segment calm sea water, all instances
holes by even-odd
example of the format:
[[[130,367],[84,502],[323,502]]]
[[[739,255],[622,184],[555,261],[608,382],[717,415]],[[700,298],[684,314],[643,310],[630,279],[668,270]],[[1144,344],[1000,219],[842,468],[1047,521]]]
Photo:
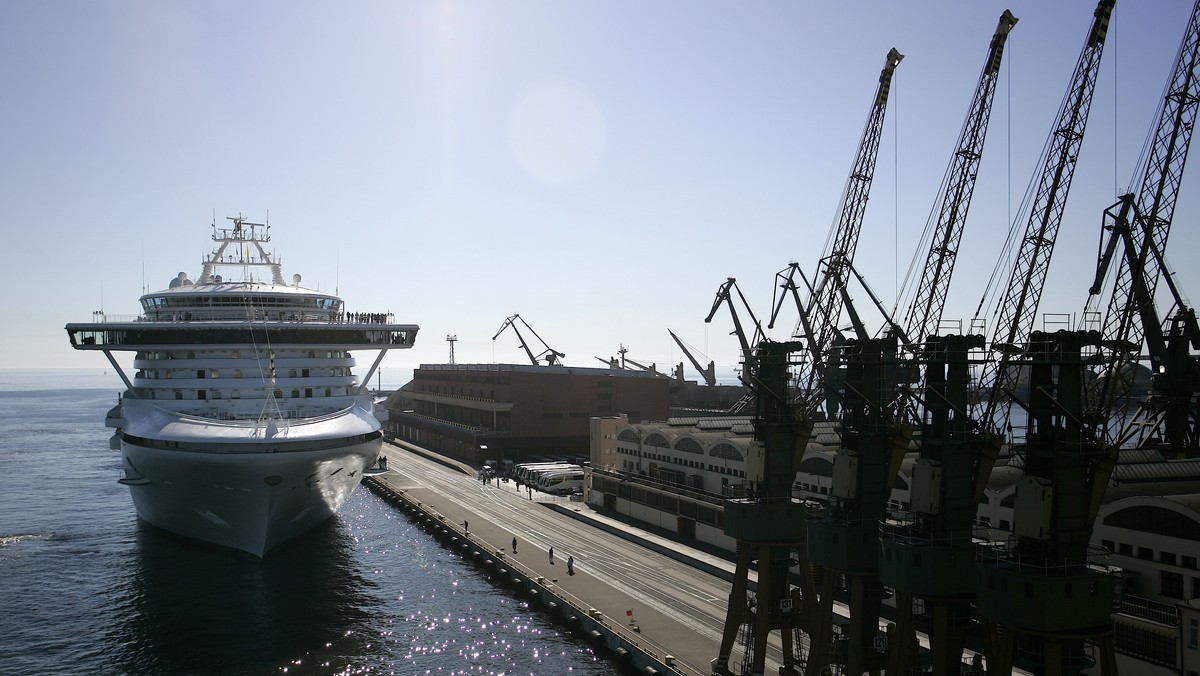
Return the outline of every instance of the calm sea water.
[[[336,517],[313,532],[278,549],[262,561],[177,539],[138,521],[126,487],[119,485],[119,453],[109,450],[103,418],[123,388],[111,371],[93,370],[0,370],[0,674],[94,673],[99,674],[618,674],[617,667],[594,655],[589,647],[491,582],[485,573],[448,551],[380,499],[361,487]]]

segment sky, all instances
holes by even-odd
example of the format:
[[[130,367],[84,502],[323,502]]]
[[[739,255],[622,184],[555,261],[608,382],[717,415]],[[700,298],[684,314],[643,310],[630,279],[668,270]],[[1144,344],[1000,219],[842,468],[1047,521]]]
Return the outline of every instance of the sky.
[[[106,367],[102,354],[71,350],[63,325],[91,320],[93,311],[135,315],[141,293],[162,289],[181,270],[197,278],[214,221],[237,215],[268,223],[286,278],[301,273],[305,285],[341,294],[349,311],[384,312],[422,327],[413,350],[389,352],[382,366],[389,375],[448,360],[451,334],[457,363],[529,363],[511,328],[492,336],[516,313],[572,366],[596,367],[625,345],[628,358],[666,370],[685,359],[667,329],[722,373],[732,373],[740,357],[726,308],[705,324],[718,287],[732,276],[764,325],[771,312],[774,275],[795,260],[811,275],[831,228],[885,58],[893,46],[905,56],[896,73],[856,263],[886,306],[894,303],[935,199],[1000,14],[1007,8],[1020,19],[1008,41],[988,139],[945,316],[967,322],[976,310],[1009,228],[1029,184],[1088,30],[1096,3],[1086,0],[939,0],[838,2],[674,0],[291,2],[17,0],[0,4],[0,212],[5,221],[0,368]],[[1083,310],[1095,266],[1102,213],[1131,182],[1192,7],[1188,0],[1125,0],[1116,5],[1087,133],[1039,311],[1069,316]],[[1200,274],[1187,255],[1197,250],[1197,178],[1185,174],[1168,253],[1184,291],[1200,288]],[[770,337],[784,341],[796,323],[795,308],[785,308]]]

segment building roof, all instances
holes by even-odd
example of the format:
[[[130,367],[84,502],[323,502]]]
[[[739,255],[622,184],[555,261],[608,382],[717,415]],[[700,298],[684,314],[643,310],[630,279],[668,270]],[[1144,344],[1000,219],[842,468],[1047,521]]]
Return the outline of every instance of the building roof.
[[[622,369],[600,368],[557,365],[545,365],[488,363],[476,364],[421,364],[417,370],[438,371],[492,372],[510,372],[533,373],[548,375],[575,375],[596,377],[603,376],[622,378],[666,380],[664,374],[645,371],[633,371]]]

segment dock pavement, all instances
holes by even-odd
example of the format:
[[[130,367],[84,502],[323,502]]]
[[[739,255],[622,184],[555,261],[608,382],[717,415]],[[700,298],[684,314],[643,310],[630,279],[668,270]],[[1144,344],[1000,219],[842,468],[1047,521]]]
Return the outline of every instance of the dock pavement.
[[[514,493],[495,503],[507,508],[518,504],[533,522],[489,511],[471,496],[480,480],[471,466],[401,441],[384,445],[390,473],[374,477],[367,483],[403,495],[404,500],[438,516],[446,528],[532,582],[540,578],[547,587],[582,614],[601,617],[602,627],[634,646],[670,668],[665,672],[694,676],[710,674],[709,661],[719,653],[720,627],[713,624],[715,614],[723,615],[734,565],[730,561],[594,511],[588,504],[532,493],[528,502],[519,503],[526,493],[516,491],[515,483],[496,484],[493,490]],[[693,609],[674,605],[634,586],[618,565],[600,565],[589,556],[576,560],[573,575],[568,575],[566,558],[584,551],[614,551],[619,549],[650,577],[681,562],[694,570],[682,574],[708,585],[712,592],[692,593],[696,596],[708,595],[707,617],[698,617]],[[435,481],[417,458],[427,459],[453,471],[438,470],[446,477]],[[571,546],[558,545],[552,560],[549,549],[556,543],[571,542]],[[515,554],[511,550],[514,537],[520,543]],[[612,538],[620,538],[625,544],[613,544]]]

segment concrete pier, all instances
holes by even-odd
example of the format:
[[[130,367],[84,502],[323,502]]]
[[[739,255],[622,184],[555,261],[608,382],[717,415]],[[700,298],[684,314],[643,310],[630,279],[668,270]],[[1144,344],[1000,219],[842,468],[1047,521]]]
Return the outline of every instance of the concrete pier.
[[[621,664],[640,673],[698,675],[710,673],[709,662],[718,653],[733,563],[594,512],[586,504],[516,488],[515,482],[480,482],[471,467],[404,443],[384,445],[390,472],[363,481],[372,491],[415,517],[445,544],[488,570],[499,582],[593,644],[599,654],[614,656]],[[573,575],[568,573],[568,559],[573,559]],[[511,551],[515,537],[518,551]]]

